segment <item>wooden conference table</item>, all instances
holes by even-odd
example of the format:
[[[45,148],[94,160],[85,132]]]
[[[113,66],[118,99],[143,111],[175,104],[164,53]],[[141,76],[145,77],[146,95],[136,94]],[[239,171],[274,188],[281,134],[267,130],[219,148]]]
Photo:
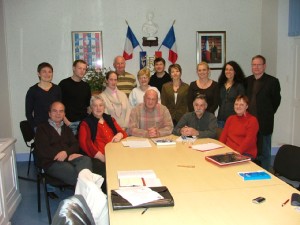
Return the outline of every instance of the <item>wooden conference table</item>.
[[[252,162],[220,167],[205,160],[205,156],[233,151],[228,147],[222,148],[206,152],[202,152],[190,149],[188,145],[179,142],[173,146],[156,146],[151,140],[152,148],[138,148],[134,149],[125,147],[120,143],[111,143],[106,146],[106,161],[109,213],[110,225],[133,225],[137,224],[142,225],[151,225],[155,224],[172,225],[180,224],[231,225],[254,225],[262,224],[279,225],[286,224],[293,225],[300,224],[300,213],[289,203],[282,207],[282,203],[291,197],[291,193],[300,193],[300,192],[285,183],[273,175],[271,180],[245,181],[236,173],[241,172],[263,170]],[[152,169],[160,179],[163,185],[168,187],[174,199],[175,203],[175,207],[157,208],[149,208],[146,213],[142,214],[143,209],[132,209],[112,211],[110,190],[119,188],[117,175],[117,171],[138,170],[147,170]],[[265,202],[261,204],[256,204],[252,203],[252,199],[259,196],[267,198]],[[218,141],[211,139],[198,139],[194,144],[206,143],[210,142],[219,143]],[[194,168],[184,167],[180,167],[177,165],[194,166]],[[129,139],[139,139],[135,137],[129,137]]]

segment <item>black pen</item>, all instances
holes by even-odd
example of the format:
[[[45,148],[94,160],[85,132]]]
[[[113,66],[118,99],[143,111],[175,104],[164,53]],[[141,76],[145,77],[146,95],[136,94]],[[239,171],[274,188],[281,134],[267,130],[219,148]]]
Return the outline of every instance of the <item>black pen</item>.
[[[282,207],[286,205],[289,201],[289,199],[287,199],[283,204],[282,202]]]
[[[143,215],[148,209],[149,208],[145,208],[142,212],[141,214]]]

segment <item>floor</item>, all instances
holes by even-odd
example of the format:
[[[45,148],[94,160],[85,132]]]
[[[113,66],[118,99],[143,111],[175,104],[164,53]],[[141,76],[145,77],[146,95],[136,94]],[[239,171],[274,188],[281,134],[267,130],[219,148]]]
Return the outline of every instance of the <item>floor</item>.
[[[21,177],[33,179],[36,179],[35,169],[33,165],[32,165],[29,176],[27,176],[27,162],[17,162],[17,167],[19,178],[19,185],[22,197],[22,200],[11,220],[11,225],[48,225],[48,220],[42,185],[41,186],[41,211],[42,212],[38,213],[37,202],[37,188],[36,182],[22,179]],[[49,201],[50,203],[52,218],[55,213],[61,200],[73,195],[72,191],[67,189],[68,190],[62,191],[57,188],[55,192],[60,198],[55,200],[51,199]]]

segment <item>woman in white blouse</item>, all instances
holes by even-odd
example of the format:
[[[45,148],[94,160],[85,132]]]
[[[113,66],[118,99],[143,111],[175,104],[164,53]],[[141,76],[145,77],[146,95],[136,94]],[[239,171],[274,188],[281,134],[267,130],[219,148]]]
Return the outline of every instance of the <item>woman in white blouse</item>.
[[[156,87],[153,87],[149,85],[150,75],[150,70],[146,68],[142,68],[138,73],[137,76],[140,86],[133,89],[130,94],[129,97],[129,101],[131,106],[134,107],[139,104],[142,103],[143,103],[143,97],[146,91],[146,90],[151,89],[155,90],[158,94],[158,101],[160,104],[160,93]]]
[[[131,108],[127,97],[125,93],[118,90],[117,85],[117,81],[118,77],[115,71],[109,71],[106,75],[106,89],[100,94],[104,101],[106,106],[105,109],[105,113],[110,114],[124,130],[128,128],[129,116],[130,116]]]

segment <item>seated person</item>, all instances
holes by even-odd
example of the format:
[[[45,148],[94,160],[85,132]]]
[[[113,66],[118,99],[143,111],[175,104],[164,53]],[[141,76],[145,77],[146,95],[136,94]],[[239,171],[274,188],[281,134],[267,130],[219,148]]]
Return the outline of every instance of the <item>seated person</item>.
[[[257,155],[257,144],[256,146],[257,138],[257,134],[259,127],[256,117],[247,112],[248,104],[248,98],[244,95],[239,95],[236,99],[234,104],[234,108],[236,115],[229,116],[226,121],[225,126],[220,136],[219,141],[220,141],[241,154],[249,156],[253,159],[255,159]]]
[[[89,157],[79,154],[79,147],[78,142],[70,128],[64,124],[63,120],[65,115],[65,106],[60,102],[55,101],[51,105],[49,111],[49,118],[48,122],[38,125],[35,137],[35,146],[37,158],[37,165],[43,169],[47,174],[60,180],[69,185],[76,185],[78,174],[82,169],[87,169],[92,170],[92,163]]]
[[[183,115],[183,116],[179,121],[174,129],[173,134],[181,136],[196,136],[199,138],[216,138],[217,119],[216,118],[214,114],[207,111],[206,112],[207,107],[207,103],[205,97],[200,95],[194,99],[193,104],[194,111],[193,112],[189,112]]]
[[[91,114],[84,119],[80,125],[79,132],[79,143],[82,150],[90,157],[95,158],[104,163],[105,161],[105,145],[110,142],[118,142],[122,139],[127,137],[126,133],[118,124],[114,118],[109,115],[105,113],[105,103],[102,97],[99,95],[97,96],[92,96],[90,102]]]
[[[144,103],[140,104],[133,108],[130,115],[129,124],[129,134],[134,136],[141,137],[146,137],[151,138],[165,136],[171,134],[173,129],[173,124],[171,116],[168,109],[163,105],[158,102],[158,93],[154,90],[150,89],[145,92],[144,99]]]
[[[156,90],[158,94],[159,104],[160,102],[160,93],[156,87],[153,87],[149,85],[150,74],[150,70],[146,68],[144,68],[140,70],[137,75],[140,86],[133,89],[130,94],[129,97],[129,102],[132,107],[134,107],[141,103],[143,103],[143,98],[146,90],[151,89]]]

